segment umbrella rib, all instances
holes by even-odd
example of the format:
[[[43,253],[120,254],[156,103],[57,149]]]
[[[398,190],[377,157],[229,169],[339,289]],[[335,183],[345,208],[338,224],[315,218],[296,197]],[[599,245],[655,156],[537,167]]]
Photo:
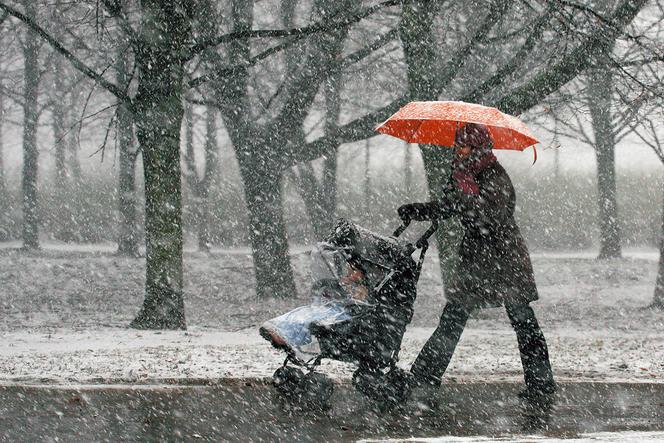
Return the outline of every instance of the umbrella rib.
[[[411,139],[415,140],[415,136],[424,122],[426,120],[424,119],[419,119],[419,123],[416,129],[412,132]]]

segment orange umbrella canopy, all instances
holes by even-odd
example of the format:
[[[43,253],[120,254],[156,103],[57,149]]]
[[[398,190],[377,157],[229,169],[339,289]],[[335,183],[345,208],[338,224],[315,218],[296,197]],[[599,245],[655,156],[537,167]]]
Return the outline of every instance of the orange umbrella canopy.
[[[404,106],[387,120],[375,129],[379,132],[402,139],[410,143],[429,144],[453,147],[457,128],[461,127],[466,123],[474,123],[486,125],[493,139],[494,149],[501,149],[522,150],[538,142],[523,122],[516,117],[503,113],[495,108],[457,101],[423,101],[419,102],[411,102]]]

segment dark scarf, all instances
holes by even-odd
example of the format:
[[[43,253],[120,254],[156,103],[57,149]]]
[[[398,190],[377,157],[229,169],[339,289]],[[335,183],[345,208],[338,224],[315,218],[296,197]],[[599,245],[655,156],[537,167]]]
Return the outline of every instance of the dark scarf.
[[[479,195],[479,186],[476,180],[476,176],[490,165],[496,162],[497,160],[494,154],[490,151],[486,151],[477,159],[466,161],[454,160],[453,167],[452,177],[457,188],[461,190],[464,194],[471,195]]]

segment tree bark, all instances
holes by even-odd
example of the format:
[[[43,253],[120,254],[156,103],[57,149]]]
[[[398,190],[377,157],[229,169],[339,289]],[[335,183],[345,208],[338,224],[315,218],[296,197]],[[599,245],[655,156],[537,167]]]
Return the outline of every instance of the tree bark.
[[[54,88],[51,105],[54,146],[54,174],[53,178],[55,194],[55,199],[60,202],[55,215],[54,234],[57,239],[66,242],[76,241],[75,229],[76,217],[67,201],[70,197],[68,190],[68,179],[66,159],[67,149],[67,116],[71,111],[65,104],[66,95],[64,80],[66,75],[63,64],[64,60],[57,53],[53,61],[54,69]]]
[[[597,165],[600,244],[599,259],[621,258],[621,241],[616,193],[615,160],[615,139],[612,121],[613,83],[612,74],[608,66],[601,66],[590,70],[588,88],[588,101],[594,134]]]
[[[118,255],[134,257],[139,257],[139,240],[138,236],[136,179],[135,175],[137,152],[134,146],[133,118],[127,104],[120,103],[117,110],[116,131],[118,143],[119,160],[118,179],[118,212],[119,216],[118,237]],[[128,86],[129,80],[129,63],[125,54],[120,52],[115,67],[117,84],[124,88]]]
[[[8,241],[10,238],[9,230],[7,228],[7,215],[9,211],[9,200],[6,193],[7,191],[5,181],[4,148],[3,128],[4,124],[4,98],[0,93],[0,241]]]
[[[184,112],[183,105],[183,94],[184,62],[179,56],[190,35],[190,4],[180,4],[178,8],[155,0],[143,0],[142,41],[143,45],[136,55],[139,71],[138,89],[133,108],[137,132],[137,138],[141,148],[144,170],[145,192],[146,272],[145,299],[141,310],[130,326],[141,329],[186,329],[183,295],[183,246],[180,148],[180,131]]]
[[[64,72],[61,57],[56,56],[54,62],[54,96],[52,106],[53,117],[52,121],[54,141],[54,171],[55,175],[54,179],[56,195],[60,198],[64,197],[66,193],[66,181],[67,179],[65,149],[66,140],[65,115],[67,111],[64,105],[65,94],[64,87]]]
[[[663,200],[661,218],[661,225],[659,243],[659,255],[658,272],[654,291],[654,295],[651,307],[664,310],[664,197]]]
[[[363,199],[365,207],[366,212],[370,206],[372,199],[372,192],[371,169],[371,138],[367,138],[365,142],[364,157],[364,168]]]
[[[334,228],[337,198],[337,152],[339,144],[332,139],[330,143],[337,146],[323,157],[322,173],[320,181],[316,178],[314,170],[309,162],[296,167],[295,176],[301,196],[305,204],[305,208],[312,225],[316,237],[321,239],[327,236]],[[326,112],[324,129],[326,133],[332,134],[337,129],[340,110],[340,101],[339,97],[342,77],[341,68],[337,63],[331,70],[329,76],[324,85],[324,91],[326,106]]]
[[[322,178],[321,182],[323,199],[320,204],[326,216],[318,222],[323,228],[323,235],[329,234],[334,227],[337,202],[337,156],[339,143],[332,138],[331,144],[337,145],[334,150],[324,157]],[[343,74],[339,63],[334,63],[331,67],[328,77],[324,84],[324,90],[326,111],[324,132],[334,134],[338,127],[340,108],[340,90],[342,86],[342,78]],[[343,46],[338,44],[331,47],[336,51],[333,55],[334,59],[340,56],[340,52]]]
[[[310,221],[316,238],[324,238],[328,232],[324,221],[329,214],[326,213],[322,202],[324,197],[320,195],[322,191],[322,186],[321,186],[311,163],[307,162],[295,167],[291,176],[295,182],[305,206],[305,210]]]
[[[200,216],[198,222],[198,242],[199,250],[206,252],[210,251],[211,242],[210,223],[210,208],[209,199],[210,189],[217,172],[218,167],[218,145],[216,133],[217,129],[216,119],[217,115],[216,109],[212,107],[208,107],[206,111],[206,138],[204,151],[205,155],[204,174],[200,184]]]
[[[249,227],[257,289],[257,296],[262,297],[293,297],[296,293],[292,269],[289,260],[287,235],[283,212],[282,195],[282,172],[271,167],[271,160],[258,157],[240,163],[243,180],[245,184],[245,196],[249,213]]]
[[[39,225],[37,189],[38,169],[37,127],[38,121],[39,67],[38,63],[39,45],[35,36],[32,31],[26,31],[23,53],[24,57],[24,111],[22,188],[23,192],[23,223],[22,227],[23,247],[27,249],[39,249]],[[27,0],[25,4],[26,15],[34,20],[36,13],[34,2]]]
[[[435,42],[433,34],[433,23],[436,11],[427,0],[415,0],[406,4],[402,8],[402,15],[400,25],[400,34],[406,60],[409,91],[413,100],[438,100],[439,88],[437,84],[437,66]],[[450,172],[453,150],[430,145],[420,145],[429,192],[430,200],[440,200]],[[449,285],[454,275],[454,271],[458,258],[456,246],[460,237],[460,224],[455,220],[447,220],[442,223],[436,234],[441,275],[445,288]]]
[[[79,154],[79,142],[78,137],[80,128],[82,124],[81,122],[76,122],[76,118],[74,118],[70,125],[69,131],[67,137],[68,161],[70,174],[71,184],[74,187],[78,187],[81,183],[82,173],[78,152]],[[73,89],[69,95],[69,103],[70,115],[74,115],[73,110],[78,109],[81,104],[80,101],[79,92],[77,89]],[[82,79],[78,76],[78,82]]]
[[[54,178],[56,198],[60,199],[64,199],[66,195],[67,178],[66,161],[66,116],[70,111],[65,104],[65,99],[67,94],[65,90],[65,78],[66,76],[63,58],[59,54],[55,54],[53,61],[53,74],[54,90],[51,99],[52,122],[54,141]],[[57,28],[55,33],[60,40],[64,29],[60,14],[61,1],[56,0],[55,4],[55,8],[51,17]],[[69,214],[63,214],[63,220],[69,220]],[[63,205],[64,212],[68,212],[66,208],[67,205]]]
[[[300,127],[299,121],[293,119],[286,125],[274,124],[262,126],[252,121],[248,99],[248,73],[246,68],[239,68],[236,74],[214,85],[215,94],[236,152],[245,191],[245,200],[249,214],[249,230],[256,283],[256,289],[258,297],[293,297],[296,293],[288,249],[288,243],[283,214],[282,193],[282,174],[285,169],[283,157],[278,150],[288,141],[285,135],[288,127]],[[234,0],[232,14],[234,33],[250,30],[253,22],[253,1]],[[248,39],[237,39],[229,44],[229,59],[235,66],[241,66],[250,58],[250,47]]]
[[[4,153],[4,135],[3,131],[4,127],[4,98],[0,93],[0,210],[3,214],[6,213],[5,205],[6,191],[5,176]]]

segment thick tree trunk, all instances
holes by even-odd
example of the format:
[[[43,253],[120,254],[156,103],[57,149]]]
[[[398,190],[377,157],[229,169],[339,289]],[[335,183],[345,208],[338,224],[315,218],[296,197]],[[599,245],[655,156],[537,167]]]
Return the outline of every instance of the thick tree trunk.
[[[137,155],[134,147],[133,120],[131,113],[126,104],[119,104],[117,111],[117,117],[116,126],[119,156],[118,185],[118,210],[119,218],[118,247],[117,254],[125,256],[138,257],[139,253],[137,213],[137,199],[135,170]],[[116,78],[119,85],[125,88],[129,80],[128,63],[125,55],[120,53],[116,65]]]
[[[185,8],[171,8],[153,0],[141,1],[143,6],[142,39],[144,46],[136,56],[140,73],[137,93],[132,109],[143,160],[145,188],[145,217],[146,271],[145,299],[141,310],[130,326],[143,329],[186,329],[183,295],[183,246],[180,148],[180,131],[184,112],[183,105],[183,88],[184,66],[179,54],[189,39],[190,21]]]
[[[39,74],[38,57],[39,47],[36,38],[32,32],[26,32],[23,51],[24,55],[24,95],[23,166],[22,179],[23,201],[23,247],[27,249],[39,249],[39,228],[37,190],[38,166],[37,131],[38,117],[38,102]],[[25,1],[26,15],[32,17],[36,16],[34,3]]]
[[[125,105],[119,105],[117,120],[119,158],[118,183],[118,206],[119,220],[118,255],[138,257],[139,251],[137,197],[135,170],[137,157],[133,141],[133,122],[131,114]]]
[[[136,319],[131,323],[131,327],[143,329],[186,329],[183,298],[183,268],[182,257],[183,249],[179,143],[182,112],[179,90],[171,90],[169,95],[160,95],[160,89],[143,87],[138,95],[147,101],[142,109],[145,113],[137,125],[137,137],[142,149],[144,170],[145,191],[146,283],[144,304]],[[155,86],[165,80],[149,79],[150,86]],[[150,76],[148,71],[144,76]]]
[[[252,120],[248,97],[248,83],[249,75],[246,68],[239,68],[235,75],[213,85],[229,134],[236,151],[245,192],[245,199],[249,215],[249,231],[258,297],[291,297],[295,295],[295,287],[288,249],[288,243],[283,214],[282,195],[282,172],[285,168],[279,150],[287,140],[270,130],[265,129]],[[233,0],[232,5],[233,32],[241,32],[252,28],[253,18],[253,1],[241,0]],[[248,39],[235,39],[228,45],[229,53],[229,62],[237,66],[242,66],[250,57],[251,51]],[[274,123],[270,128],[286,133],[286,128]]]
[[[329,215],[325,210],[322,202],[324,198],[321,194],[322,189],[311,163],[304,163],[294,168],[293,172],[290,176],[296,184],[305,206],[305,210],[310,221],[316,238],[323,238],[329,233],[325,220]]]
[[[310,163],[303,164],[297,167],[295,175],[300,193],[305,204],[305,209],[310,220],[316,237],[321,239],[327,236],[334,228],[337,198],[337,149],[335,149],[323,158],[321,181],[317,179],[313,168]],[[326,104],[325,133],[333,133],[337,130],[340,107],[339,94],[340,90],[342,73],[339,66],[335,66],[331,71],[329,77],[325,83],[324,89]],[[331,139],[330,144],[339,144]]]
[[[335,224],[335,218],[337,198],[337,155],[339,143],[333,140],[332,143],[336,145],[334,150],[324,158],[323,165],[323,171],[321,183],[323,199],[321,203],[325,216],[319,223],[323,227],[324,235],[329,234],[332,230]],[[340,91],[342,84],[342,74],[341,66],[336,62],[330,69],[329,75],[324,84],[324,88],[326,107],[325,128],[325,132],[329,134],[335,133],[338,127],[340,108]],[[342,47],[338,45],[336,50],[340,50]]]
[[[4,104],[2,95],[0,95],[0,241],[6,241],[10,239],[9,231],[7,227],[7,215],[9,211],[9,205],[5,180],[4,151],[3,124],[4,126]]]
[[[270,160],[263,158],[248,159],[252,164],[248,165],[247,160],[240,162],[245,188],[245,197],[249,213],[249,227],[256,281],[258,297],[294,297],[296,292],[288,250],[288,242],[282,202],[282,176],[281,172],[272,168]],[[241,153],[238,157],[244,157]]]
[[[3,214],[6,213],[5,203],[6,195],[5,173],[4,156],[4,135],[3,131],[4,127],[4,99],[2,95],[0,95],[0,210]]]
[[[663,200],[661,218],[661,225],[659,243],[659,255],[658,272],[655,286],[654,295],[651,307],[664,310],[664,197]]]
[[[610,67],[600,67],[589,71],[588,100],[595,141],[595,149],[597,164],[600,243],[599,259],[619,258],[621,254],[620,233],[616,193],[615,162],[615,140],[612,122],[613,81]]]
[[[427,0],[416,0],[403,5],[400,27],[400,34],[406,60],[410,94],[413,100],[438,100],[436,50],[432,27],[436,11]],[[453,156],[452,150],[429,145],[420,145],[429,191],[430,200],[438,200],[442,198],[442,193],[447,181]],[[458,257],[456,246],[460,238],[460,226],[456,220],[450,220],[442,223],[436,233],[440,266],[443,282],[446,287],[453,277],[455,267]]]
[[[365,209],[367,212],[371,203],[372,198],[371,167],[371,138],[367,138],[365,142],[364,157],[364,173],[363,180],[364,178],[363,189],[363,198]]]

